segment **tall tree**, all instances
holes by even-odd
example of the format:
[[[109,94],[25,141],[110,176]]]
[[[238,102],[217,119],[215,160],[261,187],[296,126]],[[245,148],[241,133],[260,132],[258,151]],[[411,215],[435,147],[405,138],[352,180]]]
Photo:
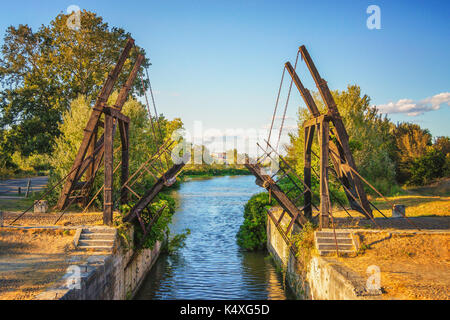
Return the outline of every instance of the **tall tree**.
[[[10,26],[7,30],[1,50],[0,65],[0,82],[2,90],[0,94],[0,129],[2,133],[0,149],[8,153],[17,150],[24,155],[35,153],[51,153],[53,140],[60,134],[59,125],[62,120],[62,114],[70,108],[70,102],[80,95],[90,97],[95,100],[109,72],[116,62],[130,34],[120,28],[110,27],[100,16],[88,11],[81,11],[81,26],[76,31],[68,27],[67,22],[69,15],[60,14],[47,26],[42,26],[35,32],[28,25]],[[144,53],[143,49],[136,47],[126,64],[116,85],[116,89],[124,83],[133,65],[138,53]],[[143,93],[138,79],[134,88]],[[145,66],[150,65],[147,59]]]
[[[395,137],[396,149],[396,154],[395,158],[398,183],[404,183],[411,178],[411,166],[415,160],[426,155],[429,148],[432,144],[432,136],[427,129],[422,129],[419,125],[411,123],[400,123],[393,129],[393,137]]]

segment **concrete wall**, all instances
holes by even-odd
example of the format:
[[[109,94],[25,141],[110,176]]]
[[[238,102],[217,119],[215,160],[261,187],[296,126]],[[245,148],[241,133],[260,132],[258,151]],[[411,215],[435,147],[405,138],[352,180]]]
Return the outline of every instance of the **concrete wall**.
[[[145,249],[136,254],[132,250],[128,250],[119,245],[114,249],[114,253],[107,255],[93,255],[81,264],[74,262],[75,272],[81,271],[80,277],[74,277],[74,271],[70,271],[57,282],[49,289],[36,297],[36,300],[124,300],[133,298],[139,289],[144,279],[159,257],[163,243],[158,242],[155,246],[153,250]],[[75,279],[81,279],[79,283]]]
[[[267,229],[268,241],[267,246],[269,251],[277,264],[286,274],[286,280],[289,286],[294,292],[297,298],[303,300],[354,300],[379,299],[381,295],[381,291],[370,291],[366,290],[366,280],[350,269],[344,266],[334,259],[316,256],[311,259],[307,266],[302,266],[298,260],[290,250],[269,216]],[[289,223],[283,219],[282,225]],[[277,219],[279,214],[273,212]]]

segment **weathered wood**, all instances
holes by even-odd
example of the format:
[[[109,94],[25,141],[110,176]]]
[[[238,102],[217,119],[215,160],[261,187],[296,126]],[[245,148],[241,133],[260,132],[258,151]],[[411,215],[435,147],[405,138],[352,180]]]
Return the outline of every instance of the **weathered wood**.
[[[326,121],[330,121],[331,119],[332,118],[328,115],[319,115],[321,116],[315,117],[313,118],[304,122],[304,127],[310,127],[320,125],[321,122]]]
[[[307,187],[304,194],[305,215],[308,219],[312,217],[312,194],[310,190],[312,189],[311,175],[312,149],[312,145],[314,137],[315,127],[311,126],[305,128],[305,134],[304,165],[304,181]]]
[[[260,173],[260,170],[254,165],[247,163],[245,165],[253,175],[254,175],[260,180],[265,182],[263,184],[266,189],[271,191],[272,195],[278,202],[283,209],[288,213],[291,218],[298,217],[294,220],[302,226],[306,224],[308,221],[304,215],[290,199],[286,195],[279,187],[276,183],[266,180],[266,177]]]
[[[114,177],[113,168],[114,155],[113,144],[114,139],[113,132],[113,117],[105,114],[105,154],[105,162],[104,160],[105,167],[104,174],[105,172],[104,202],[104,206],[103,223],[106,225],[111,225],[113,221],[113,175]]]
[[[68,198],[72,190],[73,183],[78,182],[75,180],[78,176],[80,168],[88,150],[88,146],[93,136],[102,112],[94,110],[92,113],[87,125],[82,142],[76,157],[72,168],[73,172],[69,176],[62,190],[62,194],[57,204],[57,208],[61,210],[66,206]],[[134,44],[134,39],[129,39],[122,53],[119,58],[118,62],[110,74],[105,82],[94,108],[101,110],[106,103],[114,88],[114,86],[132,48]]]
[[[103,108],[103,112],[106,114],[111,116],[117,119],[127,123],[130,123],[130,118],[121,113],[120,110],[114,108],[109,106],[104,106]]]
[[[296,72],[290,63],[291,62],[287,62],[285,65],[286,68],[290,74],[295,84],[302,96],[305,101],[307,106],[313,117],[317,117],[320,116],[320,112],[311,95],[308,89],[305,88],[299,78]]]
[[[300,47],[300,49],[302,56],[314,80],[323,100],[327,106],[329,112],[332,116],[336,137],[342,148],[342,153],[341,158],[345,160],[350,167],[357,171],[357,168],[352,155],[349,144],[349,137],[339,113],[338,109],[327,83],[324,79],[322,79],[305,46]],[[365,192],[361,181],[358,177],[354,177],[353,181],[357,195],[365,211],[368,212],[371,217],[373,217],[372,211]]]
[[[121,181],[121,185],[125,185],[128,180],[129,176],[129,123],[121,121],[119,121],[119,129],[121,138],[122,150],[122,158]],[[121,204],[125,204],[128,203],[129,197],[128,189],[122,187],[121,192]]]
[[[330,200],[328,192],[328,182],[329,152],[329,122],[326,121],[321,123],[319,131],[320,158],[320,228],[328,228],[329,224]]]
[[[145,194],[139,201],[131,210],[130,213],[123,218],[123,222],[127,223],[132,221],[136,218],[137,214],[141,212],[151,203],[161,190],[166,187],[165,182],[174,179],[180,171],[185,165],[185,162],[187,162],[187,159],[180,164],[176,164],[165,173],[162,176]]]

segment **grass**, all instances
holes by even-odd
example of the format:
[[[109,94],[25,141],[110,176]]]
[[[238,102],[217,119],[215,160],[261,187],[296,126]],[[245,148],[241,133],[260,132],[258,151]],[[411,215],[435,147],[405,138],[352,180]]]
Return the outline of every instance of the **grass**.
[[[375,199],[370,199],[373,203],[382,213],[388,217],[391,217],[393,204],[406,206],[406,213],[408,217],[426,217],[435,216],[439,217],[446,216],[450,216],[450,178],[442,179],[430,185],[422,187],[406,188],[403,189],[403,194],[386,198],[386,200],[380,197]],[[334,216],[338,217],[342,217],[346,216],[345,212],[340,210],[340,209],[333,212]],[[373,213],[376,218],[380,218],[383,216],[374,208]],[[355,213],[355,217],[360,214]]]
[[[450,215],[450,197],[436,196],[419,196],[407,195],[405,196],[389,197],[387,202],[382,199],[378,199],[373,203],[387,216],[391,216],[392,208],[392,204],[401,204],[406,206],[406,213],[408,217],[440,216],[446,216]],[[376,217],[381,217],[381,214],[375,210],[374,213]]]
[[[34,198],[19,198],[17,199],[0,199],[0,211],[16,212],[20,212],[25,210],[32,206],[34,202]]]

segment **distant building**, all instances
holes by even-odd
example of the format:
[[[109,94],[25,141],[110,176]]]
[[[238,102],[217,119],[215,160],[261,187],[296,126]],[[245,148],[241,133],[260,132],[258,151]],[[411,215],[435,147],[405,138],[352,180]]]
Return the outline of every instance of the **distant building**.
[[[213,158],[216,163],[222,164],[226,164],[227,162],[227,153],[225,152],[222,152],[218,153],[211,153],[211,157]]]

